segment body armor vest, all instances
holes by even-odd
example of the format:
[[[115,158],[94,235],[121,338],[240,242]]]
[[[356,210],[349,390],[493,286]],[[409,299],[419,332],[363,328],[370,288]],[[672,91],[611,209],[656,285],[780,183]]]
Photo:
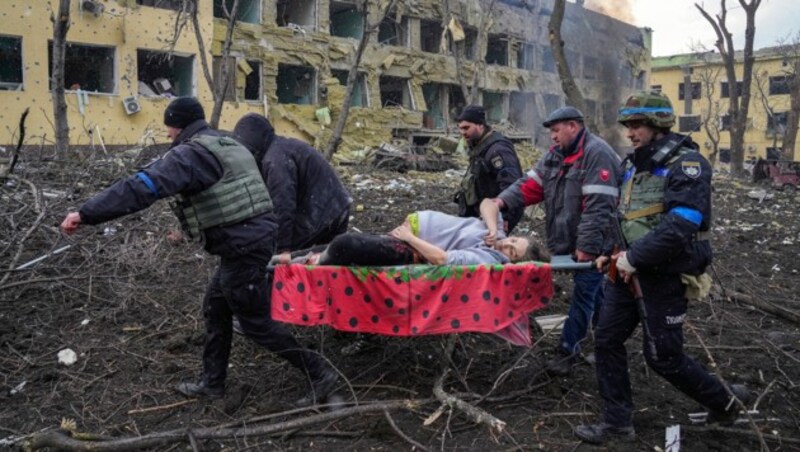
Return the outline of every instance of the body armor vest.
[[[234,224],[272,210],[272,201],[253,157],[249,150],[231,138],[212,136],[198,136],[190,140],[211,152],[223,167],[223,177],[216,183],[202,192],[189,196],[177,195],[172,209],[178,217],[184,230],[194,240],[199,240],[202,236],[202,231],[212,227]]]
[[[621,190],[622,198],[619,207],[621,217],[621,226],[625,241],[630,244],[642,237],[652,230],[661,222],[664,211],[665,183],[669,172],[669,168],[679,157],[688,152],[696,152],[688,148],[681,148],[672,154],[663,166],[658,166],[651,172],[637,173],[632,163],[628,161],[625,170],[625,175]]]

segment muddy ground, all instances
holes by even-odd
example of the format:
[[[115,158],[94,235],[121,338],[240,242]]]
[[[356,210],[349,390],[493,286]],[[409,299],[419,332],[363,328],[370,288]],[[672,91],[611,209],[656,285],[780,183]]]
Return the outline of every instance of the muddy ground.
[[[71,160],[27,154],[0,193],[0,421],[0,442],[57,428],[62,419],[74,420],[74,431],[116,438],[176,430],[186,439],[190,428],[221,426],[257,426],[310,416],[313,410],[286,414],[305,389],[304,377],[280,360],[241,337],[235,337],[226,398],[215,402],[186,401],[172,389],[177,382],[198,376],[203,333],[201,301],[215,261],[193,245],[173,246],[164,236],[175,225],[165,204],[99,227],[87,227],[69,241],[56,230],[66,211],[132,168],[143,156],[108,157],[101,153]],[[262,436],[206,440],[199,438],[151,448],[161,450],[410,450],[414,441],[432,450],[601,450],[579,442],[572,434],[573,425],[594,420],[601,406],[592,365],[580,364],[570,378],[549,378],[542,369],[555,344],[555,335],[537,336],[533,349],[515,348],[492,336],[469,334],[459,336],[444,389],[474,403],[508,424],[502,434],[492,434],[484,425],[476,425],[457,410],[445,410],[433,422],[424,423],[440,406],[431,393],[442,362],[442,340],[438,337],[408,339],[357,336],[322,328],[295,328],[302,341],[323,353],[347,379],[339,393],[362,404],[408,399],[421,401],[409,409],[392,409],[393,428],[382,411],[326,421]],[[798,197],[784,192],[749,193],[762,187],[718,175],[715,180],[715,289],[711,300],[691,305],[685,334],[688,352],[730,382],[745,382],[759,397],[752,422],[725,429],[691,425],[688,415],[703,409],[645,368],[639,331],[628,341],[635,396],[637,441],[627,450],[663,450],[666,426],[681,424],[684,450],[777,450],[800,450],[800,348],[798,283],[800,236]],[[458,180],[458,171],[434,173],[399,173],[360,166],[340,168],[358,207],[350,224],[355,230],[380,232],[389,230],[408,213],[422,208],[454,212],[450,199]],[[557,294],[550,308],[535,315],[566,313],[570,283],[566,276],[557,276]],[[67,347],[77,352],[76,364],[59,366],[57,353]],[[19,270],[9,271],[68,244],[71,248]],[[527,220],[519,230],[542,235],[541,220]],[[750,303],[770,303],[757,309]]]

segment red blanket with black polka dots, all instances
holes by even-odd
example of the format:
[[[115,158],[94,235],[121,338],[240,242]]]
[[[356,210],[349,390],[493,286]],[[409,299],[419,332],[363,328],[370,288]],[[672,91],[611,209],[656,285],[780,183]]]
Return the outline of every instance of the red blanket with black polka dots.
[[[328,325],[338,330],[396,336],[407,336],[469,332],[494,333],[518,345],[531,345],[527,314],[547,306],[553,293],[550,265],[538,263],[500,265],[444,266],[419,265],[392,267],[363,267],[280,265],[275,268],[272,293],[272,317],[278,321],[305,326]]]

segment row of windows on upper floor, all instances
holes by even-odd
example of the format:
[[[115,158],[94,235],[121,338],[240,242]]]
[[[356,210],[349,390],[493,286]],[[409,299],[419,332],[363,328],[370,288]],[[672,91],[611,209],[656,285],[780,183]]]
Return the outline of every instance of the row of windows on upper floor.
[[[786,74],[784,75],[770,76],[768,82],[767,95],[780,95],[791,94],[791,89],[794,82],[794,74]],[[696,100],[702,98],[702,82],[691,82],[690,87],[692,99]],[[722,81],[720,84],[719,98],[730,98],[730,87],[728,81]],[[678,84],[678,100],[685,100],[686,96],[685,84],[682,82]],[[662,92],[662,85],[652,85],[651,90]],[[742,81],[736,81],[738,93],[742,93]]]
[[[767,115],[766,127],[764,131],[767,137],[772,137],[777,134],[779,137],[786,133],[788,124],[788,111],[772,112]],[[686,115],[678,117],[678,131],[687,133],[698,132],[704,127],[702,115]],[[709,121],[708,128],[719,132],[731,130],[731,118],[729,114],[724,114]],[[752,120],[748,117],[748,129],[752,124]]]

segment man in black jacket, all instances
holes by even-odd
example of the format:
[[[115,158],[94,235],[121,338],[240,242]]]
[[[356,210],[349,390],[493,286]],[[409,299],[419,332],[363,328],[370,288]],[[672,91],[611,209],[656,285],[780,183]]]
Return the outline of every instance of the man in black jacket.
[[[131,176],[121,180],[90,199],[76,212],[69,213],[60,226],[66,234],[73,234],[81,224],[95,225],[145,209],[159,199],[173,196],[177,199],[173,207],[188,237],[203,241],[207,252],[220,256],[220,264],[207,289],[203,309],[206,331],[203,359],[203,371],[200,381],[180,383],[176,389],[187,396],[223,397],[231,344],[233,315],[239,319],[246,335],[259,344],[278,354],[310,377],[313,391],[298,402],[305,404],[325,398],[336,384],[337,374],[323,359],[300,345],[285,326],[271,319],[269,297],[270,284],[266,276],[266,267],[274,248],[274,238],[277,228],[270,199],[251,154],[233,139],[221,137],[207,125],[202,105],[194,98],[178,98],[171,102],[165,112],[164,120],[169,138],[173,140],[171,149],[164,157]],[[230,202],[244,199],[248,202]]]
[[[520,178],[523,174],[513,143],[497,131],[492,130],[486,122],[484,107],[477,105],[470,105],[465,108],[457,120],[460,133],[466,141],[469,148],[469,166],[461,181],[461,185],[455,196],[455,201],[459,206],[458,215],[462,217],[480,217],[480,204],[483,199],[494,198]],[[507,227],[507,234],[512,231],[523,215],[524,206],[504,210],[502,214]]]
[[[240,119],[234,129],[233,136],[253,153],[273,201],[274,211],[280,232],[276,237],[278,253],[308,248],[317,245],[329,243],[333,238],[347,231],[352,200],[332,167],[317,150],[303,141],[276,135],[273,126],[264,116],[250,113]]]

